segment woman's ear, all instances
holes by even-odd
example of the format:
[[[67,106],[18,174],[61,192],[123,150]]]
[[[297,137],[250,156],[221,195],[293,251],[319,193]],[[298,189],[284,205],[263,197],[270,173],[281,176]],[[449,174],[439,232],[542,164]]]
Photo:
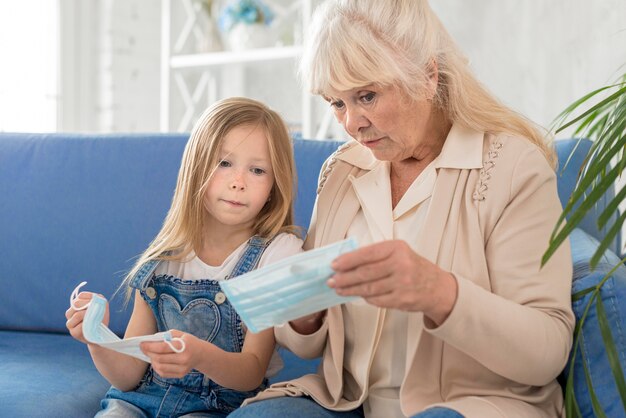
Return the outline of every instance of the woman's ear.
[[[433,58],[429,64],[427,70],[428,79],[427,84],[427,89],[428,100],[432,100],[435,96],[437,92],[438,82],[438,65],[436,59]]]

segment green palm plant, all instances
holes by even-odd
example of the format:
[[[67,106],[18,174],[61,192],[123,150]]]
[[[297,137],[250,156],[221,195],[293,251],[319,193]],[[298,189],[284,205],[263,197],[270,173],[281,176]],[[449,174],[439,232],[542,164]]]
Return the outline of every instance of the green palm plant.
[[[616,83],[593,91],[574,102],[554,120],[553,129],[556,135],[569,128],[575,128],[573,136],[591,138],[593,142],[579,175],[578,181],[570,198],[552,233],[549,246],[543,257],[542,263],[544,264],[584,217],[608,191],[614,188],[626,165],[626,81],[625,72]],[[581,331],[588,314],[594,305],[607,356],[624,409],[626,412],[626,383],[600,294],[602,286],[619,266],[618,264],[595,286],[580,291],[572,295],[572,300],[577,301],[590,294],[589,299],[575,328],[572,359],[576,359],[576,355],[581,345]],[[590,261],[590,269],[594,269],[605,252],[619,235],[626,218],[626,211],[616,216],[620,203],[626,199],[626,186],[617,189],[614,196],[599,215],[597,219],[598,228],[607,232]],[[571,361],[565,392],[567,418],[581,416],[575,396],[573,385],[574,360]],[[595,415],[599,417],[606,416],[600,405],[591,383],[589,371],[584,367],[584,375]]]

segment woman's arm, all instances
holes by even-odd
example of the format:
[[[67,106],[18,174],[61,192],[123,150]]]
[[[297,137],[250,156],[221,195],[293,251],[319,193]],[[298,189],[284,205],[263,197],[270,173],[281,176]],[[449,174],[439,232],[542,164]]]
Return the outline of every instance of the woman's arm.
[[[507,189],[497,188],[489,192],[508,193],[509,198],[486,236],[485,254],[488,268],[489,289],[479,286],[472,278],[456,275],[459,287],[456,305],[446,321],[439,327],[427,331],[460,349],[494,372],[520,383],[541,386],[553,380],[566,364],[571,346],[574,318],[571,308],[571,290],[572,266],[569,245],[566,241],[542,268],[540,262],[561,209],[557,194],[556,176],[539,150],[525,148],[508,170],[508,177],[496,172],[491,179],[506,178],[509,184]],[[500,164],[495,167],[501,169],[506,164]]]

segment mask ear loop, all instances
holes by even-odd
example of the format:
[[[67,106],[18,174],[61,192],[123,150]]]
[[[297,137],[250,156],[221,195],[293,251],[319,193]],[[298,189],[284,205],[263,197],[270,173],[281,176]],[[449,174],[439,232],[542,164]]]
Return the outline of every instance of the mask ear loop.
[[[75,302],[78,297],[79,290],[85,285],[88,283],[84,281],[83,280],[72,292],[70,298],[70,304],[72,308],[78,311],[87,309],[91,303],[91,301],[90,301],[86,304],[84,306],[80,307],[75,304]]]
[[[183,339],[179,337],[174,337],[170,339],[172,340],[166,339],[164,341],[173,351],[177,353],[181,353],[185,350],[186,346],[186,345]],[[176,348],[172,342],[176,342],[180,343],[181,347],[182,348]]]

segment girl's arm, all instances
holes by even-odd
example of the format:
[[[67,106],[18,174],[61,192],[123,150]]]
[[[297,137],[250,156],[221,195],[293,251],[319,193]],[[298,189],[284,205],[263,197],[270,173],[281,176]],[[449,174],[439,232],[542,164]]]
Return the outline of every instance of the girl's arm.
[[[98,370],[112,385],[120,390],[125,391],[132,390],[138,385],[148,366],[148,363],[130,356],[92,344],[87,344],[95,365]],[[125,338],[143,335],[154,334],[157,330],[156,321],[152,312],[148,305],[141,297],[137,290],[135,294],[133,311],[126,330]]]
[[[243,348],[240,353],[226,352],[213,344],[198,338],[190,334],[186,334],[176,330],[172,330],[172,336],[181,338],[185,341],[186,349],[180,353],[174,353],[165,342],[142,342],[142,351],[151,358],[153,369],[160,375],[167,378],[180,378],[193,369],[200,371],[212,380],[220,385],[234,390],[245,391],[256,389],[264,379],[275,345],[273,329],[269,329],[256,334],[248,331],[245,339]]]

